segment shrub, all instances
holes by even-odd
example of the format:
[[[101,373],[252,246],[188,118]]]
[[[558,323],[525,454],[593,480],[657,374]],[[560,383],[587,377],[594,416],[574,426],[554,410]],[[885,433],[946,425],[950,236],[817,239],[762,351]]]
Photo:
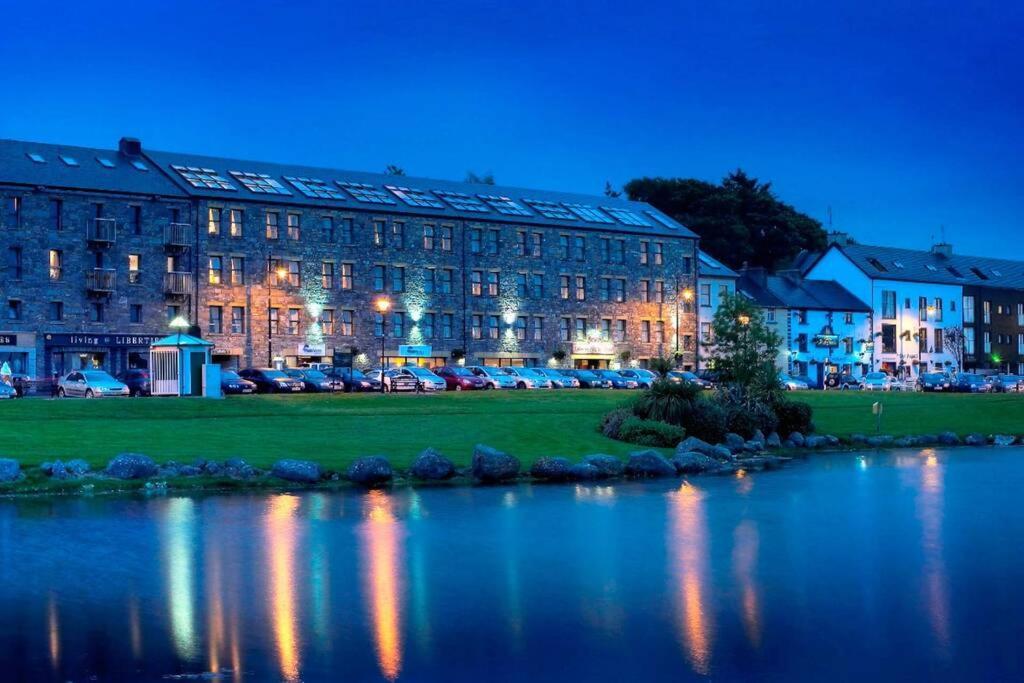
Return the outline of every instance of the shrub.
[[[633,412],[642,419],[657,420],[678,426],[686,427],[687,416],[692,410],[693,402],[697,399],[700,389],[695,385],[688,383],[672,383],[661,380],[654,383],[651,388],[638,396],[633,404]]]
[[[632,411],[627,408],[620,408],[611,411],[604,415],[598,430],[605,436],[614,439],[618,439],[621,426],[624,420],[632,417]]]
[[[795,431],[806,434],[814,431],[811,406],[804,402],[787,400],[777,402],[774,408],[778,420],[777,430],[784,439],[791,433]]]
[[[654,420],[645,420],[631,415],[621,423],[618,433],[619,439],[627,442],[645,446],[672,448],[682,441],[686,434],[685,430],[679,427]]]
[[[652,358],[648,363],[648,369],[659,374],[660,376],[664,377],[666,373],[674,369],[674,365],[670,359],[658,357],[656,358]]]
[[[759,429],[759,423],[755,416],[741,405],[730,405],[727,411],[727,425],[728,431],[738,434],[746,439],[752,438],[755,430]]]
[[[713,444],[723,442],[725,434],[728,430],[728,420],[727,411],[717,401],[701,398],[694,401],[687,416],[685,427],[688,434]]]

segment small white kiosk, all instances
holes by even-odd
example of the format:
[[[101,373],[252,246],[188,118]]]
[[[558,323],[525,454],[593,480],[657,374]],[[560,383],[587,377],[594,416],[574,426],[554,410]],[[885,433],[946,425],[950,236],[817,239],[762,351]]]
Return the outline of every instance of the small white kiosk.
[[[212,365],[212,351],[214,344],[205,340],[179,332],[153,342],[150,347],[150,370],[152,394],[156,396],[197,396],[220,397],[220,373],[210,369],[220,367]]]

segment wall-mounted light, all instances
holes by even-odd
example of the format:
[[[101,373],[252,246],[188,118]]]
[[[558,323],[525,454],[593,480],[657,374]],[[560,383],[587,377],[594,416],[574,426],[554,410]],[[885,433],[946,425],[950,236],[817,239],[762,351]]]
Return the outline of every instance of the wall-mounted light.
[[[505,311],[503,314],[503,320],[506,324],[511,325],[515,323],[517,316],[515,311]]]

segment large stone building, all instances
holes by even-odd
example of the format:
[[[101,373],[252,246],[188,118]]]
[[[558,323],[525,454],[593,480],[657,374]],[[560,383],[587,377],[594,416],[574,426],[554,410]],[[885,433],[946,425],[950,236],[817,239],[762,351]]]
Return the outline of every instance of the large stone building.
[[[6,310],[0,332],[0,357],[18,371],[44,377],[82,367],[101,367],[113,372],[146,365],[148,343],[168,332],[168,320],[182,315],[215,345],[215,359],[228,367],[332,360],[334,352],[353,352],[364,364],[378,364],[382,348],[387,363],[443,363],[462,357],[471,362],[532,365],[556,362],[572,366],[604,366],[678,354],[684,367],[695,365],[697,238],[692,232],[646,204],[618,199],[148,151],[136,140],[122,138],[117,151],[0,140],[0,225],[8,245],[0,297]],[[377,310],[381,299],[391,304],[385,315]],[[409,358],[411,344],[426,357]]]

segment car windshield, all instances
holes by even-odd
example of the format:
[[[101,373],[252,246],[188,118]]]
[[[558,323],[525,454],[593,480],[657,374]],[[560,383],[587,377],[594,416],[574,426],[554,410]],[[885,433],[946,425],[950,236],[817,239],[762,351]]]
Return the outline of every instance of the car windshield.
[[[927,380],[936,381],[944,379],[943,375],[939,373],[928,373],[922,377]]]
[[[493,366],[484,366],[483,369],[487,374],[492,375],[502,375],[507,374],[501,368]]]
[[[112,377],[107,373],[103,371],[86,371],[82,373],[88,381],[114,381]]]
[[[228,370],[226,371],[222,371],[222,379],[231,380],[236,380],[240,379],[239,375],[233,371]]]
[[[418,377],[433,377],[433,373],[428,370],[424,368],[418,367],[407,368],[408,371]]]
[[[326,375],[324,373],[317,370],[306,370],[303,374],[310,379],[318,379],[316,380],[326,379]]]
[[[967,382],[972,383],[979,383],[983,381],[981,376],[972,374],[965,374],[960,376]]]
[[[874,380],[884,380],[887,376],[883,373],[876,372],[874,373],[868,373],[865,377],[865,379]]]
[[[355,379],[360,379],[365,378],[364,373],[357,369],[348,370],[344,371],[344,376],[350,376]]]
[[[288,377],[284,372],[276,370],[266,370],[262,372],[264,376],[269,379],[285,379]]]
[[[578,377],[585,379],[596,379],[599,377],[595,373],[586,370],[582,370],[578,372]]]

